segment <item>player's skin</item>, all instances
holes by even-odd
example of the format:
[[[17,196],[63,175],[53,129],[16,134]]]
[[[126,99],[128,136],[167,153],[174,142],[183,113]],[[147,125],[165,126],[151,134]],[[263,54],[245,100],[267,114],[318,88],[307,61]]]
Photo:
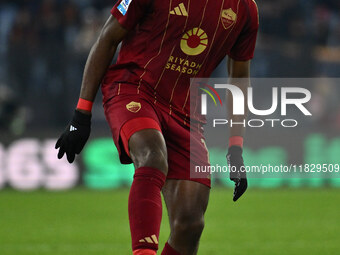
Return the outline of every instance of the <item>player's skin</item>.
[[[210,188],[200,183],[186,180],[167,180],[162,191],[168,211],[171,233],[168,243],[176,250],[183,255],[192,255],[197,253],[199,241],[204,225],[204,214],[208,204]],[[121,26],[115,18],[111,16],[106,23],[97,41],[92,48],[87,61],[85,68],[81,90],[80,97],[93,102],[103,77],[109,66],[116,51],[118,45],[129,32]],[[129,152],[134,165],[136,169],[142,167],[150,167],[158,169],[167,175],[168,169],[166,144],[162,133],[153,129],[146,129],[134,133],[129,140]],[[249,61],[242,62],[229,59],[228,66],[229,75],[232,83],[234,78],[249,78]],[[244,130],[241,125],[231,128],[231,136],[243,136]],[[241,84],[237,84],[245,94],[249,83],[247,80]],[[243,116],[230,116],[235,121],[245,118]],[[232,109],[231,99],[229,101],[229,109]],[[90,114],[92,113],[81,110],[82,113]]]

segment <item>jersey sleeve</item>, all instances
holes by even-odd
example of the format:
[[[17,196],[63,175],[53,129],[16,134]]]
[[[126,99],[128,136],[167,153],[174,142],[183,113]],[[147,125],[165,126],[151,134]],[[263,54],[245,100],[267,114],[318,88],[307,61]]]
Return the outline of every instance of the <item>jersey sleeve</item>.
[[[111,13],[125,29],[130,30],[132,30],[136,25],[140,23],[144,16],[150,11],[151,5],[151,0],[119,0],[112,9]]]
[[[253,58],[254,54],[257,37],[259,25],[258,9],[256,4],[254,0],[250,0],[249,17],[248,21],[245,25],[238,38],[232,48],[229,55],[231,58],[237,61],[247,61]]]

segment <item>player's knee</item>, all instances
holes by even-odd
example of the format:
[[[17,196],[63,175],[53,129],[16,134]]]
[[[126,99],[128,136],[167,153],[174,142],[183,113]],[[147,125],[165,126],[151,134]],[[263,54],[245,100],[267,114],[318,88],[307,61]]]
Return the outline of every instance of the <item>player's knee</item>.
[[[133,135],[130,139],[129,143],[130,151],[130,155],[133,162],[136,168],[145,167],[151,167],[156,168],[163,172],[166,176],[168,169],[167,152],[165,142],[163,137],[161,133],[157,131],[153,130],[143,130]]]
[[[180,235],[183,239],[189,239],[188,241],[193,243],[194,246],[198,241],[204,228],[204,217],[202,216],[197,216],[191,215],[193,216],[187,215],[190,217],[180,217],[174,220],[173,224],[173,228],[172,230],[176,235]]]
[[[136,167],[136,168],[143,167],[148,166],[146,167],[151,167],[156,168],[163,172],[166,176],[168,169],[167,156],[165,152],[158,148],[151,148],[147,146],[146,146],[140,150],[133,158],[133,161]]]
[[[136,168],[145,167],[152,167],[158,169],[164,173],[166,175],[167,175],[168,167],[166,151],[164,151],[161,149],[157,147],[150,146],[146,145],[131,153],[131,157]]]

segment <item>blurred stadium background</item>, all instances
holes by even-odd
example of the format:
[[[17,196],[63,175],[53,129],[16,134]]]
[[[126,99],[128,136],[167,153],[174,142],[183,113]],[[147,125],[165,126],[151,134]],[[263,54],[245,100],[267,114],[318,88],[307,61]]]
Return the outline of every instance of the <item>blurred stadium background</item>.
[[[120,166],[101,105],[101,97],[99,93],[94,108],[93,131],[86,147],[75,163],[70,165],[64,160],[57,160],[53,144],[71,117],[77,100],[83,68],[89,51],[109,13],[115,1],[101,0],[1,0],[0,5],[0,254],[130,254],[130,242],[127,213],[127,198],[133,172],[132,166]],[[250,189],[244,198],[236,204],[231,203],[231,181],[220,179],[215,181],[207,214],[206,229],[202,238],[200,254],[339,254],[340,223],[338,218],[340,195],[340,178],[319,179],[275,179],[251,180]],[[340,2],[336,0],[258,0],[260,15],[260,31],[255,58],[252,67],[252,77],[340,77]],[[312,98],[309,106],[313,111],[313,118],[306,124],[309,128],[288,133],[280,129],[256,131],[249,130],[245,158],[247,164],[257,164],[266,160],[278,164],[290,162],[303,163],[340,163],[340,104],[338,98],[340,87],[336,82],[325,82],[310,87]],[[212,162],[224,161],[225,149],[211,148]],[[162,226],[161,243],[165,243],[168,233],[168,226],[165,220]],[[226,77],[225,62],[215,72],[214,77]],[[262,88],[264,95],[267,88]]]

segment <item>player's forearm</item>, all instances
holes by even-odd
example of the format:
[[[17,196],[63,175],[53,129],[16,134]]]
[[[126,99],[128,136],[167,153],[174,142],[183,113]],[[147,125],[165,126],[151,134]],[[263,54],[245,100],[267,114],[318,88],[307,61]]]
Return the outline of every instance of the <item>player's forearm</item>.
[[[239,136],[243,137],[245,133],[245,124],[248,112],[247,97],[247,93],[249,85],[250,87],[250,82],[249,78],[242,78],[238,79],[234,78],[229,79],[229,83],[236,86],[242,90],[244,97],[244,114],[242,115],[234,115],[233,112],[234,112],[233,105],[233,98],[231,93],[228,93],[228,113],[229,119],[233,124],[230,129],[230,137],[235,136]]]
[[[124,28],[123,28],[117,20],[111,15],[106,22],[97,41],[92,48],[87,61],[84,72],[82,85],[80,94],[80,98],[93,102],[97,93],[98,89],[107,70],[111,62],[116,51],[117,47],[127,34],[129,32]]]
[[[104,76],[108,68],[117,49],[117,45],[105,40],[106,39],[99,38],[92,48],[86,63],[83,78],[80,95],[81,98],[91,101],[94,101],[96,95],[99,87]]]
[[[245,122],[247,117],[248,109],[247,100],[248,88],[250,85],[250,61],[236,61],[230,58],[228,60],[228,71],[230,79],[229,78],[229,83],[236,86],[241,90],[244,97],[244,115],[233,115],[234,110],[233,107],[233,98],[231,93],[228,94],[228,112],[229,118],[233,123],[230,130],[230,137],[235,136],[244,136],[245,132]]]

